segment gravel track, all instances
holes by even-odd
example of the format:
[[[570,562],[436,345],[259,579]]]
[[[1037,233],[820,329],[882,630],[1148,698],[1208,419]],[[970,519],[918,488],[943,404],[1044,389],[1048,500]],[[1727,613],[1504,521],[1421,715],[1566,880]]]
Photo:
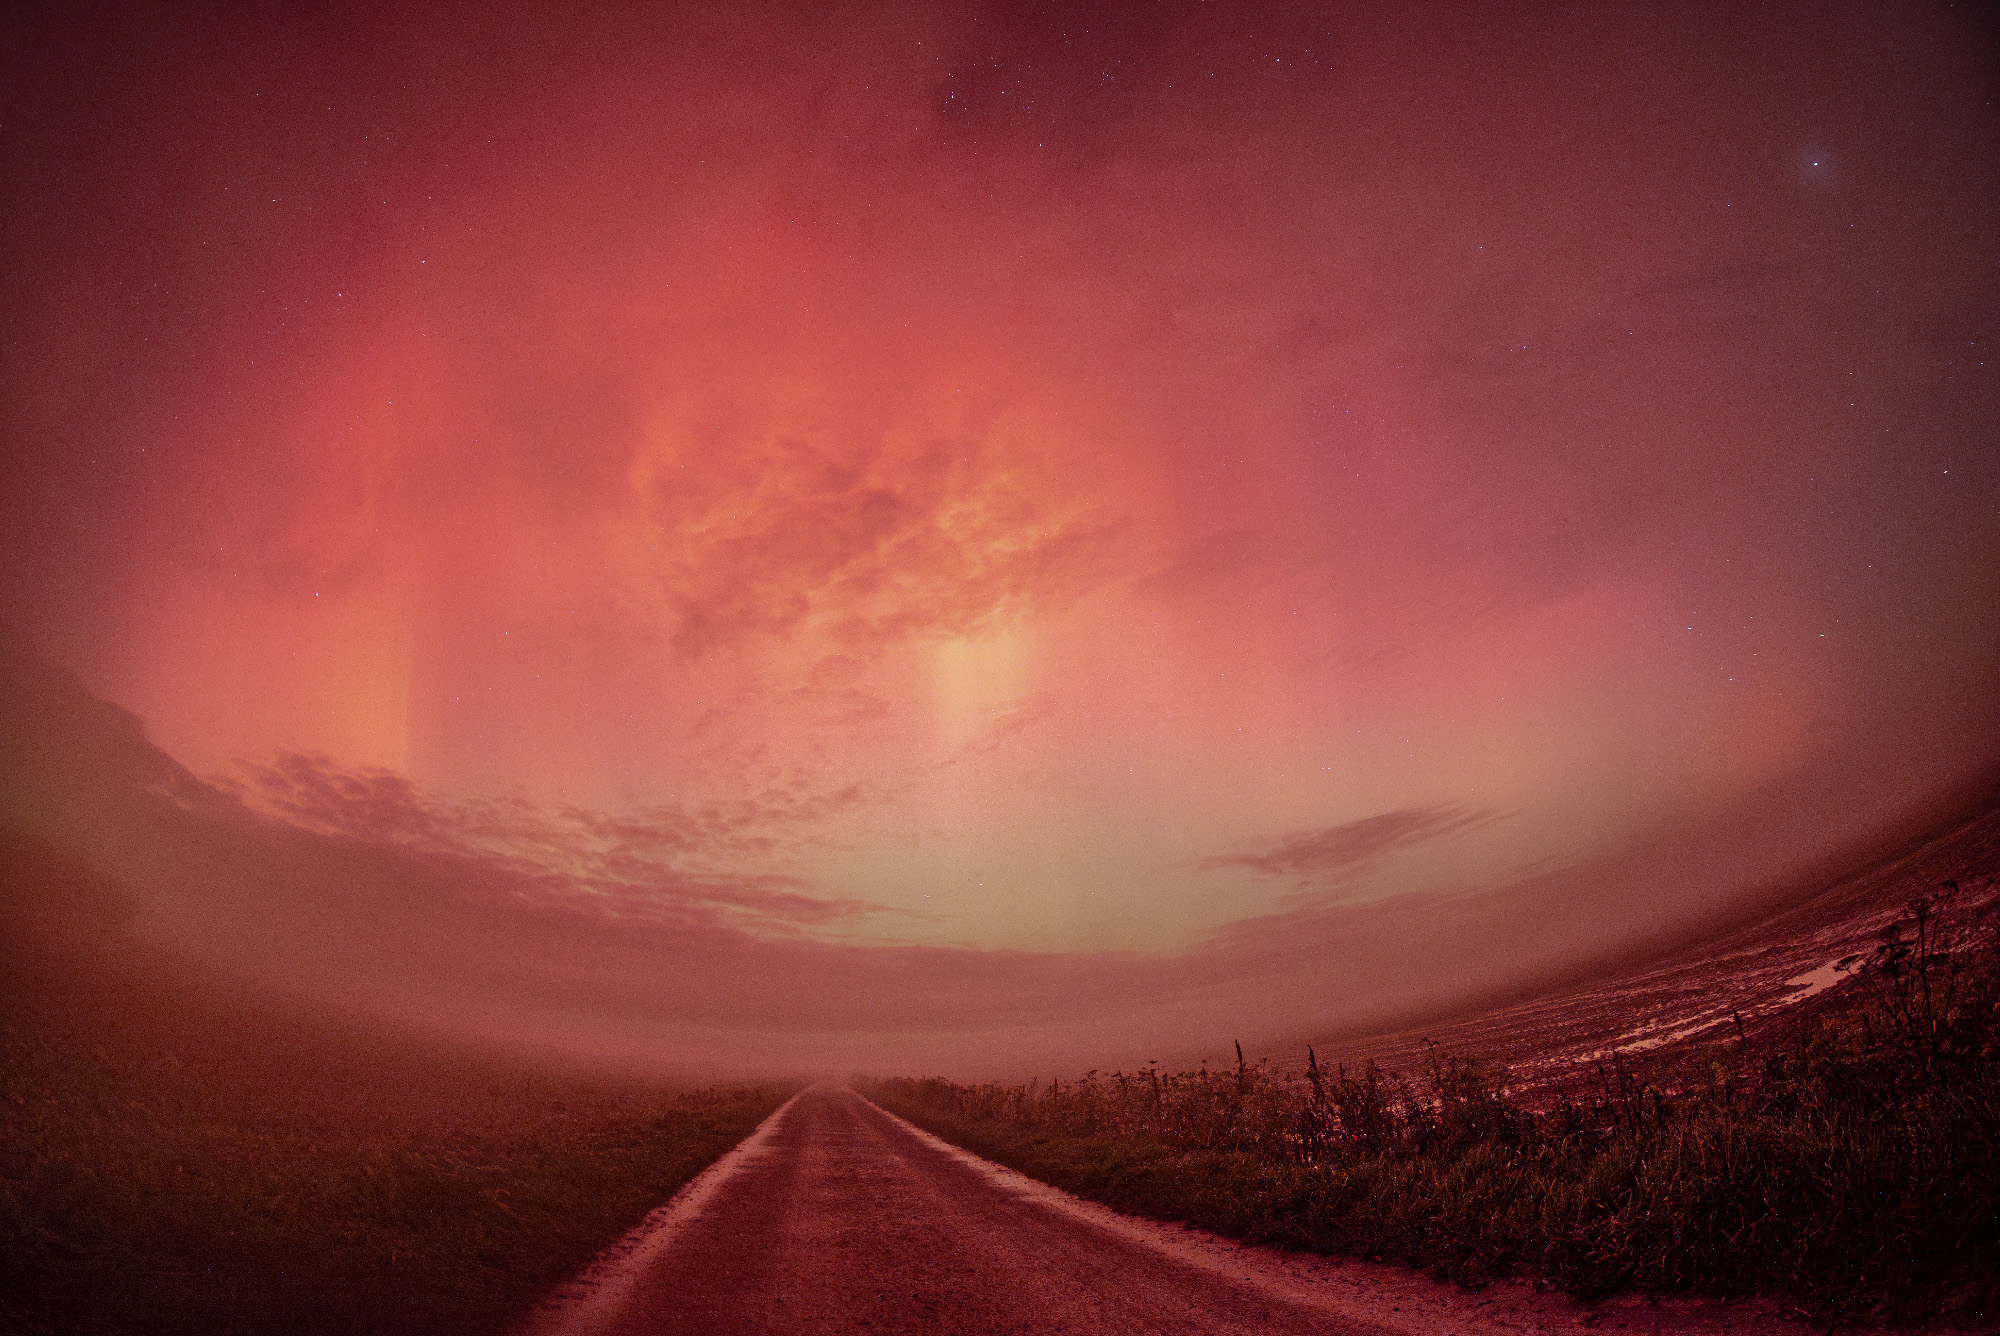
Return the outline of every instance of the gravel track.
[[[887,1113],[847,1088],[818,1085],[795,1096],[745,1140],[547,1302],[524,1327],[522,1336],[656,1336],[660,1334],[887,1333],[1232,1333],[1439,1336],[1607,1329],[1652,1332],[1805,1332],[1776,1313],[1734,1306],[1625,1304],[1588,1308],[1514,1284],[1472,1294],[1387,1266],[1286,1254],[1120,1215],[977,1158]]]

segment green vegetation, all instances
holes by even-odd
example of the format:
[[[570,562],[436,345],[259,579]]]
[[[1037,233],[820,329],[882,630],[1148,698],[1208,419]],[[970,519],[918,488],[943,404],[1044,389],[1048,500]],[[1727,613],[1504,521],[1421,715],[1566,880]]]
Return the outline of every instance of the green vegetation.
[[[354,1086],[293,1071],[246,1071],[238,1055],[173,1057],[40,1012],[12,1007],[0,1052],[0,1331],[27,1333],[498,1333],[770,1113],[784,1096],[778,1089],[678,1092],[601,1088],[485,1072],[404,1065],[388,1078]]]
[[[1832,1318],[1977,1320],[2000,1302],[2000,1043],[2000,955],[1989,914],[1962,909],[1948,894],[1919,901],[1860,968],[1851,1006],[1801,1021],[1787,1042],[1760,1049],[1739,1039],[1648,1064],[1600,1063],[1532,1091],[1510,1082],[1508,1073],[1436,1052],[1412,1080],[1374,1068],[1277,1075],[1240,1061],[1235,1072],[1126,1073],[1022,1086],[966,1086],[939,1079],[885,1081],[869,1091],[884,1106],[973,1151],[1071,1191],[1147,1217],[1188,1222],[1247,1241],[1403,1262],[1467,1285],[1506,1275],[1537,1276],[1586,1298],[1621,1290],[1783,1295]]]

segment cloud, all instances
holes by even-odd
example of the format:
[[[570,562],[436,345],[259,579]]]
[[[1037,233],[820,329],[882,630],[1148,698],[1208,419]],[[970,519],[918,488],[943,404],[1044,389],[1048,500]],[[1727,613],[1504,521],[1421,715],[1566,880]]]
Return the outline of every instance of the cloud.
[[[780,843],[780,833],[859,800],[858,788],[816,798],[781,792],[693,809],[657,808],[619,819],[571,807],[548,807],[524,798],[447,803],[426,798],[403,776],[379,769],[345,770],[327,759],[283,752],[268,765],[243,765],[252,803],[303,829],[358,844],[448,863],[464,874],[502,876],[546,898],[586,902],[621,918],[735,926],[754,933],[786,935],[810,928],[839,928],[901,912],[856,898],[816,896],[804,878],[768,872],[742,873],[718,866],[736,859],[768,857]]]
[[[1077,587],[1069,568],[1087,564],[1108,533],[1094,498],[1044,488],[1021,456],[1026,444],[987,424],[932,421],[922,400],[880,417],[841,400],[838,390],[799,389],[810,401],[788,413],[770,406],[786,392],[762,384],[674,409],[639,468],[636,492],[650,551],[648,571],[682,655],[696,655],[753,635],[784,635],[813,623],[842,646],[866,648],[922,631],[963,634],[1000,610]]]
[[[1214,856],[1201,861],[1203,870],[1245,868],[1272,877],[1288,876],[1302,878],[1302,885],[1342,878],[1394,852],[1425,841],[1479,827],[1498,818],[1495,813],[1458,806],[1401,809],[1334,826],[1290,834],[1270,843],[1263,851]]]

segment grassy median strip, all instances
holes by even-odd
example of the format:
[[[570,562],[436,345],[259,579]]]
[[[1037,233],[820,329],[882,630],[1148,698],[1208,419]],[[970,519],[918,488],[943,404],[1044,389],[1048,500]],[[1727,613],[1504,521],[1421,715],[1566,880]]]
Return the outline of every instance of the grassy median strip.
[[[453,1070],[400,1072],[401,1091],[374,1084],[352,1089],[305,1074],[244,1072],[238,1065],[111,1046],[57,1017],[10,1015],[0,1069],[0,1331],[27,1333],[497,1333],[751,1129],[784,1098],[781,1089],[646,1090]]]
[[[1024,1086],[962,1085],[941,1079],[884,1081],[869,1091],[884,1106],[969,1150],[1081,1195],[1150,1218],[1187,1222],[1246,1241],[1400,1262],[1467,1284],[1514,1274],[1539,1277],[1585,1298],[1623,1291],[1782,1295],[1827,1318],[1978,1321],[1993,1316],[2000,1293],[2000,961],[1990,918],[1955,912],[1948,898],[1917,903],[1908,922],[1860,970],[1863,1005],[1801,1027],[1781,1045],[1724,1044],[1640,1070],[1620,1060],[1591,1065],[1563,1083],[1529,1092],[1501,1071],[1439,1053],[1409,1079],[1373,1068],[1274,1075],[1240,1063],[1234,1072],[1121,1073]]]

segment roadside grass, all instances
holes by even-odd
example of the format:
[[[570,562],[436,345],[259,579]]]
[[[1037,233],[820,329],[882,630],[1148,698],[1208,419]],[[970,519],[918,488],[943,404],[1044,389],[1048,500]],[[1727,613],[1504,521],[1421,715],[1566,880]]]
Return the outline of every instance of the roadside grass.
[[[1511,1081],[1507,1071],[1433,1050],[1423,1070],[1405,1077],[1373,1066],[1278,1075],[1241,1061],[1233,1072],[1118,1073],[1023,1086],[961,1085],[942,1079],[880,1081],[867,1092],[885,1107],[972,1151],[1068,1190],[1139,1215],[1188,1223],[1245,1241],[1405,1263],[1469,1286],[1502,1276],[1536,1277],[1586,1299],[1621,1291],[1774,1295],[1832,1321],[1986,1321],[2000,1308],[2000,960],[1990,908],[1967,908],[1949,882],[1943,894],[1918,900],[1857,972],[1861,1005],[1801,1023],[1786,1040],[1760,1048],[1742,1040],[1637,1067],[1620,1060],[1588,1066],[1539,1094]]]
[[[242,1070],[230,1057],[178,1056],[114,1042],[48,1011],[12,1007],[0,1043],[0,1329],[12,1333],[201,1333],[206,1336],[276,1333],[498,1333],[746,1133],[789,1093],[778,1088],[685,1090],[599,1087],[456,1068],[403,1068],[387,1078],[402,1091]]]

